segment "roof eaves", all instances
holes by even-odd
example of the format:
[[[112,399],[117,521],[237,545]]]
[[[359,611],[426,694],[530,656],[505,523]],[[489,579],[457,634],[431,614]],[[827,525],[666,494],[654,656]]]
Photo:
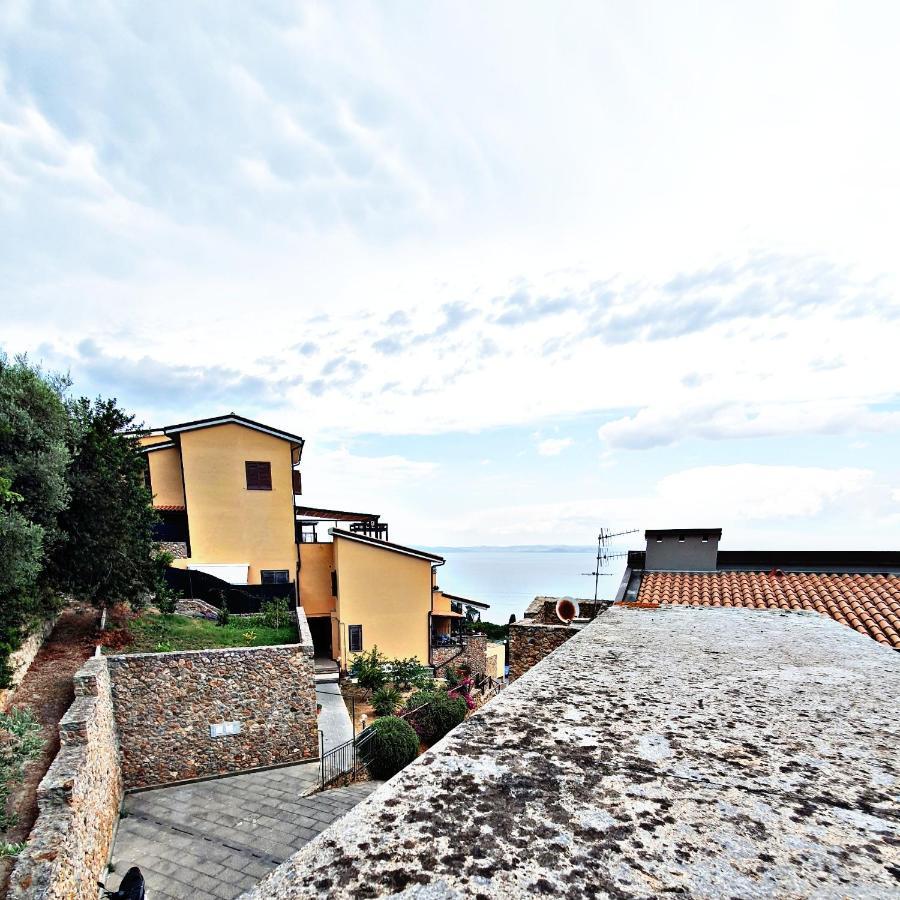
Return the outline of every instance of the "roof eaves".
[[[441,592],[445,598],[481,609],[489,609],[491,605],[480,601],[472,600],[461,596],[449,594],[445,591],[441,591]]]
[[[359,533],[346,531],[336,528],[330,528],[327,533],[332,536],[352,540],[369,545],[442,564],[446,562],[444,558],[434,554],[386,541],[366,536]]]
[[[170,440],[171,441],[160,442],[138,448],[140,453],[147,453],[159,450],[170,449],[174,448],[177,446],[175,442]]]
[[[305,442],[301,436],[268,426],[234,413],[226,415],[191,421],[165,427],[161,430],[167,435],[202,429],[227,424],[236,424],[265,433],[289,442],[297,444],[302,448]]]

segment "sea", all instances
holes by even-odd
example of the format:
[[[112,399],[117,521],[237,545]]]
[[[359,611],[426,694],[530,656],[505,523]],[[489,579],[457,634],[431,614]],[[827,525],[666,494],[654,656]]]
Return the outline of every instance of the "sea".
[[[490,604],[490,610],[482,611],[482,620],[505,625],[513,614],[520,620],[524,611],[535,596],[567,596],[592,599],[594,595],[594,576],[589,574],[595,569],[596,545],[584,547],[547,548],[537,547],[436,547],[431,549],[446,559],[446,564],[437,570],[437,581],[443,591]],[[613,600],[624,570],[624,561],[616,558],[599,579],[598,598]]]

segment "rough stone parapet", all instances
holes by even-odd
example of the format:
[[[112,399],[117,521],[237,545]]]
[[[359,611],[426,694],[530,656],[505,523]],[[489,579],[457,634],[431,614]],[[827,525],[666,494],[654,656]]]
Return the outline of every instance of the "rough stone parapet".
[[[127,654],[108,657],[113,688],[114,708],[121,749],[122,771],[126,789],[131,789],[315,758],[318,752],[312,641],[295,645],[270,646],[144,654]],[[211,726],[223,723],[238,723],[239,733],[212,737]]]
[[[560,623],[553,625],[528,622],[522,622],[509,625],[509,681],[515,680],[537,663],[579,632],[577,628]]]
[[[900,655],[825,617],[739,609],[615,609],[587,626],[309,844],[246,895],[253,900],[364,897],[454,898],[605,897],[887,898],[897,896],[897,793],[900,777],[897,749],[896,697],[900,696]]]
[[[523,618],[526,623],[556,625],[562,624],[556,613],[556,604],[562,597],[536,596],[525,611]],[[581,598],[569,598],[579,605],[579,618],[592,620],[612,605],[612,601]]]
[[[462,645],[456,645],[445,647],[432,648],[432,664],[435,669],[435,677],[445,677],[447,665],[457,668],[463,665],[468,665],[473,675],[480,678],[487,673],[487,639],[485,635],[471,634],[462,636]]]
[[[76,697],[60,723],[61,748],[38,788],[39,814],[24,851],[20,854],[10,878],[9,897],[18,900],[92,900],[97,897],[96,883],[106,864],[123,792],[117,749],[108,666],[104,658],[92,658],[74,676]]]

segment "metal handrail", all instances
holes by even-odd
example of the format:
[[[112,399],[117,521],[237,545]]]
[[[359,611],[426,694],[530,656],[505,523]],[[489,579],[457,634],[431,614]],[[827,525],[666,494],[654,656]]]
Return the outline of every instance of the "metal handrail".
[[[368,760],[364,751],[374,734],[371,726],[365,729],[358,735],[326,752],[324,750],[324,733],[320,731],[320,784],[322,789],[342,776],[348,776],[353,780],[365,766]]]

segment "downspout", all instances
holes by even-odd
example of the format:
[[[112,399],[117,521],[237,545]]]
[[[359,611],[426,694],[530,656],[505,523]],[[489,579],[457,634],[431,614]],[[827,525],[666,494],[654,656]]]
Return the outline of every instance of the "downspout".
[[[431,639],[432,631],[432,620],[434,609],[434,605],[435,571],[437,567],[444,565],[446,561],[442,559],[439,563],[435,563],[431,568],[432,574],[430,605],[430,610],[427,619],[427,636],[428,658],[428,665],[433,667],[433,659]]]

